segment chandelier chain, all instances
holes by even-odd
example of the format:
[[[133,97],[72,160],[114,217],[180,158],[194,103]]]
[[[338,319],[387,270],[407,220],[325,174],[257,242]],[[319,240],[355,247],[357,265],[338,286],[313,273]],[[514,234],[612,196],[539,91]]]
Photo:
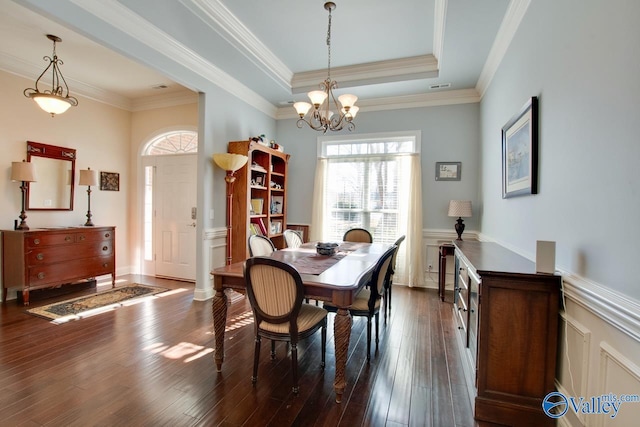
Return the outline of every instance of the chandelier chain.
[[[328,77],[327,77],[330,82],[331,78],[331,27],[332,19],[331,8],[329,8],[328,24],[327,37],[326,42],[328,50]]]

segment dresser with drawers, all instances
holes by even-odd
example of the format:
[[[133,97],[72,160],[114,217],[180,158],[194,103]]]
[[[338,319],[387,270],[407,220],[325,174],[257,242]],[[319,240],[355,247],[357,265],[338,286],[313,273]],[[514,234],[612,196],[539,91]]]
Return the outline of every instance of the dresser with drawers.
[[[112,279],[112,287],[115,287],[115,227],[106,226],[102,227],[73,227],[21,230],[2,230],[2,266],[3,300],[5,302],[8,288],[21,288],[24,305],[29,305],[29,290],[49,288],[110,274]]]
[[[454,300],[454,317],[458,332],[457,337],[468,390],[474,409],[475,420],[501,425],[536,426],[555,425],[555,421],[543,412],[542,401],[549,392],[555,391],[555,380],[560,302],[561,277],[554,274],[536,273],[535,263],[495,243],[468,241],[454,241],[456,270]]]

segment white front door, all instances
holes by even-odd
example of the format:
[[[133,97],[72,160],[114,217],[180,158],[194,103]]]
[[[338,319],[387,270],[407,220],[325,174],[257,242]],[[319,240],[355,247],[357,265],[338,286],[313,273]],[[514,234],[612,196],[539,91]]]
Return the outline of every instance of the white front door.
[[[155,219],[155,271],[157,276],[161,276],[191,281],[196,281],[196,218],[197,214],[196,209],[197,154],[187,155],[168,155],[156,157],[156,176],[153,184]]]

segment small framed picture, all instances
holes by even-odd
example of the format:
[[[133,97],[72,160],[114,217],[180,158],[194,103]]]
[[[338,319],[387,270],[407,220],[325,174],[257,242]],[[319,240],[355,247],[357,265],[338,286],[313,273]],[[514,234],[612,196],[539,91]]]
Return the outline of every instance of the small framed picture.
[[[107,191],[119,191],[119,173],[108,172],[104,172],[100,171],[100,190]]]
[[[538,168],[538,106],[537,97],[532,97],[525,104],[518,113],[511,118],[502,129],[502,197],[507,198],[524,195],[537,194]]]
[[[461,162],[436,162],[436,170],[435,181],[461,181]]]
[[[271,211],[269,212],[272,214],[281,214],[283,213],[284,203],[284,197],[282,196],[273,196],[272,199]]]

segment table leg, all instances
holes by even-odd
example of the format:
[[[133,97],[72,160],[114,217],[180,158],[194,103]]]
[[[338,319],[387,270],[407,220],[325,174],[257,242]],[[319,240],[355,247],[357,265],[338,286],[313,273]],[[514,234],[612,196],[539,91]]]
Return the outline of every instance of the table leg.
[[[227,297],[222,286],[222,277],[214,277],[214,288],[216,292],[213,298],[212,309],[214,327],[215,345],[215,359],[217,370],[217,372],[221,372],[222,366],[224,359],[224,340],[227,312]]]
[[[351,331],[352,319],[348,310],[340,307],[337,311],[334,321],[335,358],[336,367],[335,372],[334,389],[336,394],[336,403],[340,403],[342,398],[343,393],[346,387],[346,365]]]

